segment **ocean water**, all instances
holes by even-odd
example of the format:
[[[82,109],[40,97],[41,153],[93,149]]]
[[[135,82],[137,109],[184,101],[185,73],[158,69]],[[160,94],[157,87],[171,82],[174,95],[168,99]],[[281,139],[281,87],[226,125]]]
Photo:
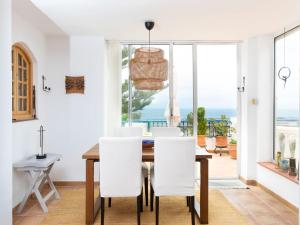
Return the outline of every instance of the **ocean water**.
[[[164,117],[165,111],[165,109],[163,108],[146,108],[141,111],[141,121],[165,120],[165,115]],[[220,115],[225,115],[228,117],[236,117],[236,110],[234,109],[208,109],[210,108],[206,109],[206,118],[219,118],[222,116]],[[180,110],[181,118],[183,120],[185,120],[187,117],[188,113],[192,112],[192,109],[191,109],[184,108]]]

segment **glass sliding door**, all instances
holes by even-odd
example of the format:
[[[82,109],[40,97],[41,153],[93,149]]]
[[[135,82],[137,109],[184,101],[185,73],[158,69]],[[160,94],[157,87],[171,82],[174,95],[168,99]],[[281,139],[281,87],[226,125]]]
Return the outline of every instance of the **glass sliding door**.
[[[205,117],[207,126],[207,130],[199,128],[198,135],[206,135],[205,139],[198,137],[198,144],[206,147],[209,152],[213,153],[213,159],[210,164],[210,178],[230,178],[237,177],[238,173],[237,168],[237,159],[229,153],[231,147],[230,143],[236,143],[236,131],[237,121],[236,117],[237,99],[237,52],[237,44],[201,44],[197,46],[197,89],[198,119],[198,123],[202,123],[199,117],[205,113]]]

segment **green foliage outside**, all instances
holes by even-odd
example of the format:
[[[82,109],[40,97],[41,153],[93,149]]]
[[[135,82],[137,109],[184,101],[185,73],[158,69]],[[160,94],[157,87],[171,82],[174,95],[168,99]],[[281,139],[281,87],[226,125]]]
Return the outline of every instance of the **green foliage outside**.
[[[228,127],[228,125],[227,121],[229,121],[229,118],[225,115],[221,115],[221,118],[219,122],[214,122],[213,124],[215,125],[213,125],[217,136],[227,136],[229,132],[230,131],[234,132],[235,131],[233,127]],[[210,119],[214,121],[216,119]]]
[[[230,144],[237,144],[237,141],[235,139],[231,139],[230,142]]]
[[[197,131],[198,135],[206,135],[207,131],[207,119],[205,117],[205,108],[203,107],[199,107],[197,110],[197,124],[198,122]],[[188,125],[189,124],[193,124],[193,112],[190,112],[187,116]],[[190,133],[192,133],[193,129],[191,127],[190,129]]]

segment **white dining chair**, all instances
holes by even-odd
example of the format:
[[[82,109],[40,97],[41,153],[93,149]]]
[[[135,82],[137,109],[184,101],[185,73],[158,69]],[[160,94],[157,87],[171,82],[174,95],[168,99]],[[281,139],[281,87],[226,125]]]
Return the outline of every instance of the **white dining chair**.
[[[184,196],[188,197],[189,208],[191,213],[191,217],[192,225],[195,225],[194,210],[194,194],[195,164],[195,152],[196,146],[194,137],[159,137],[154,139],[155,144],[154,147],[154,167],[151,172],[150,186],[151,192],[150,205],[153,212],[153,197],[155,193],[156,213],[156,225],[159,225],[159,196]]]
[[[105,198],[122,197],[137,197],[137,224],[140,225],[140,215],[142,203],[141,199],[142,197],[142,180],[143,178],[141,170],[142,154],[142,139],[138,137],[107,137],[101,138],[99,142],[101,147],[100,154],[100,161],[101,159],[100,168],[101,173],[100,176],[100,186],[101,208],[101,225],[104,225],[104,220]]]
[[[143,128],[141,127],[119,127],[115,129],[115,136],[118,137],[138,137],[142,138],[143,136]],[[149,170],[147,164],[143,162],[142,165],[142,171],[144,178],[145,196],[146,207],[147,205],[148,207],[148,180]],[[111,206],[111,200],[109,203],[109,206]],[[143,207],[142,210],[143,212]]]
[[[182,136],[181,133],[181,131],[179,127],[152,127],[151,132],[152,132],[152,136],[155,138],[156,137],[177,137]]]

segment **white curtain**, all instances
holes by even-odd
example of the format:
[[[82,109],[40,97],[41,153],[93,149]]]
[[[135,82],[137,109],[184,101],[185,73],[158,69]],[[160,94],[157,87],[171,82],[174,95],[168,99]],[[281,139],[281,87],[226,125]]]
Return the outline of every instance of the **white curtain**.
[[[168,99],[172,99],[172,102],[167,104],[165,111],[165,115],[164,115],[167,121],[169,126],[175,127],[178,126],[181,120],[180,109],[179,104],[177,98],[177,74],[176,70],[174,70],[173,75],[173,82],[170,82],[170,84],[169,88],[172,88],[172,96]],[[171,113],[170,110],[170,106],[171,108]]]
[[[122,55],[121,46],[119,41],[106,41],[106,61],[105,66],[106,64],[105,73],[105,99],[106,103],[105,112],[105,136],[109,136],[113,135],[114,129],[121,126],[121,103],[122,105],[121,98],[121,85],[122,87],[121,80],[121,73],[122,69],[121,66]]]

